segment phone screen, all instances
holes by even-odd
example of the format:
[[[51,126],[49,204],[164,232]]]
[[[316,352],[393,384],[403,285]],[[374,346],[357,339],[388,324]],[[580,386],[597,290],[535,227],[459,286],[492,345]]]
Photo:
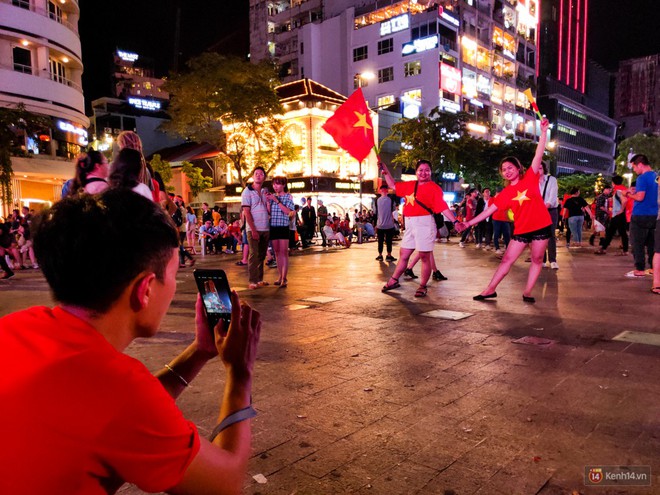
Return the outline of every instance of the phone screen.
[[[224,320],[227,325],[230,323],[232,306],[228,281],[225,272],[219,269],[196,269],[193,273],[202,299],[208,323],[212,333],[214,328],[220,320]]]

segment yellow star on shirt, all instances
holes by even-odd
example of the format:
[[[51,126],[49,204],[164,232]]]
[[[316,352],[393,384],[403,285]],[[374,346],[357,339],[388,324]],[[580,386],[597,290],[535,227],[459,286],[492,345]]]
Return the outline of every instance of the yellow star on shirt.
[[[405,196],[406,201],[405,204],[408,205],[414,206],[415,204],[415,195],[413,192],[412,194]]]
[[[364,130],[365,136],[367,135],[367,131],[372,129],[372,126],[366,121],[367,115],[366,117],[366,113],[361,113],[357,111],[353,111],[358,120],[354,123],[353,127],[362,127]]]
[[[518,201],[520,206],[525,201],[531,200],[530,199],[526,194],[528,190],[528,189],[523,190],[525,191],[519,191],[517,196],[513,198],[512,197],[512,201]]]

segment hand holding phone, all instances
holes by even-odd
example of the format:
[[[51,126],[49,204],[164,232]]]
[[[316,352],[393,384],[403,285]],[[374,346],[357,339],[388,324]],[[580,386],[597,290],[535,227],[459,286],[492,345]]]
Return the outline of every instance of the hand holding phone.
[[[198,289],[202,299],[204,310],[210,331],[213,333],[215,327],[221,320],[225,322],[225,328],[228,328],[231,320],[232,304],[229,286],[226,274],[223,270],[215,269],[196,269],[193,273]]]

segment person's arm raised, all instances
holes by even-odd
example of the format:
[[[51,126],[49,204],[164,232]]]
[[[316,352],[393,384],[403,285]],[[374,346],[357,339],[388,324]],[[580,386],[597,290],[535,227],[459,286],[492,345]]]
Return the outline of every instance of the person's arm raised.
[[[250,453],[251,425],[249,419],[230,424],[211,441],[200,437],[200,449],[186,471],[183,480],[167,492],[176,494],[199,494],[203,493],[224,494],[241,494]],[[219,416],[219,422],[231,414],[249,407],[251,402],[252,377],[261,327],[260,314],[245,303],[241,304],[235,291],[231,291],[232,309],[231,323],[226,334],[222,331],[221,325],[217,325],[215,331],[216,347],[226,368],[226,377],[224,393]],[[198,302],[197,309],[198,328],[208,330],[201,306]]]
[[[396,184],[386,164],[382,162],[378,162],[378,166],[380,169],[390,189],[395,189],[396,185]]]
[[[534,171],[534,173],[538,175],[542,169],[542,162],[547,140],[547,130],[549,127],[549,122],[547,118],[543,118],[540,124],[540,135],[535,154],[532,162],[531,167]]]

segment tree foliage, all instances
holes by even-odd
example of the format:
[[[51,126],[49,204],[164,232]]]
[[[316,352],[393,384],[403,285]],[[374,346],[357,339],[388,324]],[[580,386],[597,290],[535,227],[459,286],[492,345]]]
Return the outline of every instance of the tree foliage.
[[[275,66],[266,62],[256,65],[234,57],[226,57],[213,53],[205,53],[189,61],[187,72],[173,75],[164,87],[172,95],[168,111],[173,119],[162,126],[166,131],[195,141],[209,143],[217,147],[225,161],[231,164],[240,182],[244,184],[257,166],[263,166],[268,174],[278,163],[297,159],[298,153],[283,133],[282,124],[276,117],[284,112],[275,90],[278,83]]]
[[[591,174],[581,174],[576,174],[561,176],[557,178],[558,186],[558,191],[559,197],[563,197],[564,194],[570,193],[573,188],[577,188],[581,191],[581,196],[586,199],[590,199],[595,197],[596,191],[600,191],[605,183],[605,181],[601,175]]]
[[[212,178],[204,176],[200,168],[195,166],[191,162],[184,161],[182,164],[182,173],[186,176],[188,184],[190,188],[192,197],[195,197],[212,186],[213,182]]]
[[[163,182],[166,186],[167,192],[172,192],[176,189],[174,187],[169,185],[172,179],[173,175],[170,163],[162,159],[159,154],[154,154],[152,158],[149,163],[154,171],[159,173]]]
[[[622,141],[619,145],[619,153],[616,159],[616,171],[618,175],[631,172],[628,168],[628,155],[631,151],[635,154],[641,153],[647,156],[650,162],[656,169],[660,168],[660,138],[655,136],[649,136],[642,134],[637,134]]]
[[[515,156],[525,165],[531,164],[536,148],[536,142],[513,140],[508,143],[494,143],[471,136],[467,129],[467,123],[474,118],[466,113],[453,114],[443,112],[435,107],[428,116],[422,115],[414,119],[406,119],[392,126],[392,135],[385,139],[399,138],[402,144],[400,152],[393,158],[394,166],[410,167],[421,158],[431,161],[433,171],[437,176],[446,171],[454,172],[463,177],[464,181],[482,188],[487,187],[494,189],[503,184],[497,167],[505,156]]]
[[[26,110],[24,104],[20,103],[15,109],[9,108],[0,108],[0,198],[6,207],[11,204],[13,200],[11,188],[11,180],[13,176],[13,171],[11,161],[11,154],[26,153],[21,148],[19,144],[18,133],[22,132],[30,134],[36,131],[46,128],[49,124],[48,119],[31,113]]]

